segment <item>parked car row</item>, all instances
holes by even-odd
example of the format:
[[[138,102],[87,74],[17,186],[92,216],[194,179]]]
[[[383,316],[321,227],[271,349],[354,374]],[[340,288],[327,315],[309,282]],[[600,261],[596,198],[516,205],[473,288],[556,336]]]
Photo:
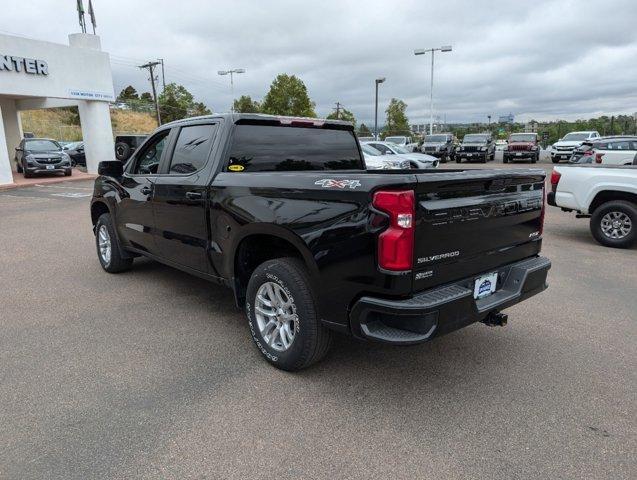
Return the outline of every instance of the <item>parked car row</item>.
[[[402,161],[407,161],[407,168],[424,169],[437,168],[439,164],[439,160],[432,156],[421,153],[410,151],[406,148],[394,143],[385,141],[361,142],[361,146],[368,149],[371,148],[380,153],[383,157],[388,158],[394,157]],[[366,165],[367,163],[367,153],[366,155]],[[400,168],[405,168],[401,166]]]

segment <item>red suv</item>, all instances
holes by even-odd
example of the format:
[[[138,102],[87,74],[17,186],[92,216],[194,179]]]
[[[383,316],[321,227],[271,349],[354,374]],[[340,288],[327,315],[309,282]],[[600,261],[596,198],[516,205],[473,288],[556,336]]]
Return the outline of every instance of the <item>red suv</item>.
[[[509,161],[528,160],[535,164],[539,159],[540,149],[538,142],[538,137],[537,133],[514,133],[509,136],[508,143],[503,152],[503,163],[508,163]]]

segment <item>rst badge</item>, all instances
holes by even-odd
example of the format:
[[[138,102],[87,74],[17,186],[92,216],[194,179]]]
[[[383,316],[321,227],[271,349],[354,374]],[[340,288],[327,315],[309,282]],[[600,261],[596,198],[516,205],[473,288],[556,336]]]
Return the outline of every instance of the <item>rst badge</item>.
[[[333,188],[346,189],[344,188],[354,189],[362,185],[359,180],[343,179],[344,180],[326,179],[316,180],[315,185],[319,185],[324,188]]]

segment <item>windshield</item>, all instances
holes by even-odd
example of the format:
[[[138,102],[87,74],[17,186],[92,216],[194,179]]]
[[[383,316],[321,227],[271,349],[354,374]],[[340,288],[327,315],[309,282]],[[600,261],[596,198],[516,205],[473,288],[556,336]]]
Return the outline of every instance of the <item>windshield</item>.
[[[511,142],[534,142],[536,138],[537,137],[533,134],[511,134],[509,138],[510,143]]]
[[[25,145],[25,149],[31,151],[37,152],[41,152],[56,151],[61,150],[61,146],[56,142],[51,140],[34,139],[32,140],[28,140]]]
[[[384,141],[389,142],[397,144],[402,144],[406,142],[406,137],[402,136],[394,136],[390,137],[386,137]]]
[[[364,154],[372,156],[380,156],[383,154],[378,150],[369,145],[363,144],[362,143],[361,148],[364,153]]]
[[[446,135],[426,135],[424,141],[427,142],[438,143],[443,142],[447,142],[448,138]]]
[[[472,135],[465,135],[463,141],[465,143],[486,143],[487,141],[488,136],[486,135],[470,134]]]
[[[580,141],[588,139],[589,135],[588,133],[570,133],[566,135],[565,135],[562,140],[565,141]]]
[[[399,145],[393,144],[391,147],[394,152],[400,154],[405,154],[410,153],[407,149]]]

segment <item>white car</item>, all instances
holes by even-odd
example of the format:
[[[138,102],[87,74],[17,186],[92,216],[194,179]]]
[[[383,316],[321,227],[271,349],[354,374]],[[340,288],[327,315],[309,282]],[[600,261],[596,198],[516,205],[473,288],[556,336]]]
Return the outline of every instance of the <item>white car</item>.
[[[590,163],[595,163],[605,165],[629,165],[633,164],[634,159],[637,154],[637,136],[613,136],[611,137],[603,137],[591,142],[586,142],[574,152],[571,162],[574,163],[574,160],[578,160],[584,157],[589,157]]]
[[[361,144],[361,148],[363,153],[365,163],[368,170],[404,169],[410,169],[411,167],[409,160],[397,158],[388,158],[379,151],[369,145]]]
[[[405,148],[410,152],[417,151],[418,147],[418,143],[413,141],[412,137],[406,136],[389,136],[384,139],[385,142],[390,142]]]
[[[553,163],[558,163],[562,160],[567,161],[569,160],[574,150],[582,145],[585,141],[592,141],[600,138],[598,131],[578,131],[576,132],[571,132],[567,134],[557,142],[552,145],[550,150],[551,158]]]
[[[587,165],[555,166],[551,176],[551,191],[547,196],[547,203],[566,211],[576,211],[579,217],[590,217],[590,229],[593,236],[601,245],[617,248],[627,248],[637,243],[637,166],[609,166],[591,164]]]
[[[421,169],[437,168],[439,163],[438,159],[432,156],[420,153],[410,152],[402,146],[389,142],[374,141],[372,142],[366,142],[365,145],[368,145],[379,151],[384,155],[395,155],[402,159],[408,160],[412,168]]]
[[[507,140],[505,140],[499,139],[495,141],[496,151],[505,151],[508,144]]]

